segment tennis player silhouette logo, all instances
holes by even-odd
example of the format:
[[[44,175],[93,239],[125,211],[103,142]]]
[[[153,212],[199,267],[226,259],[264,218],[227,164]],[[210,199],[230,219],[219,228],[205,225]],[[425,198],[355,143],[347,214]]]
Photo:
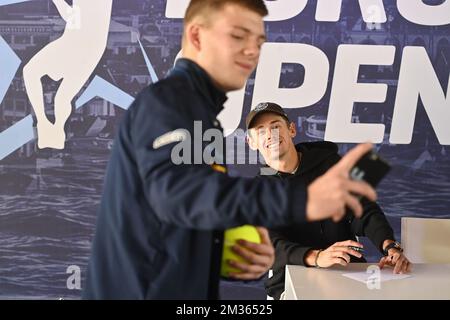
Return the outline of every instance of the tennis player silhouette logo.
[[[38,148],[64,149],[66,137],[64,126],[72,112],[72,101],[89,78],[99,62],[106,48],[111,18],[112,0],[73,0],[72,6],[63,0],[52,0],[62,18],[66,21],[65,29],[61,37],[50,43],[37,53],[27,64],[23,70],[24,81],[27,93],[35,114],[37,122]],[[54,97],[54,106],[55,122],[51,122],[46,115],[41,79],[45,75],[49,76],[53,81],[62,81]]]

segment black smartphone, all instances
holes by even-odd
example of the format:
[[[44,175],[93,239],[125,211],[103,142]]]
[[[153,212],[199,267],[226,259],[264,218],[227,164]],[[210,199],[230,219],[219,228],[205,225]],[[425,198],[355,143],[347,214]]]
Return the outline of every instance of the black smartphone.
[[[363,180],[370,184],[374,188],[378,187],[377,186],[384,177],[390,171],[391,167],[388,162],[381,158],[378,154],[371,150],[363,156],[360,159],[352,169],[350,172],[350,177],[354,180]]]
[[[360,158],[356,164],[350,172],[350,177],[354,180],[364,180],[374,188],[376,188],[379,183],[386,175],[390,171],[391,167],[388,162],[381,158],[378,154],[371,150]],[[354,218],[353,212],[348,208],[347,209],[345,219],[351,223]],[[360,201],[365,197],[359,196]]]

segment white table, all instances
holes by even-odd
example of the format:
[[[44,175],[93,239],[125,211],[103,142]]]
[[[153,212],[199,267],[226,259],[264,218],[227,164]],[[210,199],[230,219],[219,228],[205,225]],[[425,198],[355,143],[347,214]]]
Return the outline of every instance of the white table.
[[[344,277],[342,273],[359,272],[366,272],[368,266],[377,264],[357,263],[352,263],[346,267],[338,266],[327,269],[308,268],[301,266],[287,265],[286,270],[285,287],[286,299],[290,300],[307,299],[342,299],[340,300],[352,299],[356,300],[363,299],[381,299],[385,300],[392,299],[450,299],[450,264],[413,264],[412,277],[404,279],[384,282],[380,282],[380,289],[369,289],[367,284]]]

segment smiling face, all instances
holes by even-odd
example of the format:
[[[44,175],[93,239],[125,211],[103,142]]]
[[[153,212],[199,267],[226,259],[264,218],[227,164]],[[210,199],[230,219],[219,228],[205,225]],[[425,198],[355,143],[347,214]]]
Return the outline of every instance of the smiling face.
[[[296,152],[293,139],[296,135],[296,129],[294,123],[288,124],[287,119],[277,114],[270,112],[259,114],[252,122],[252,126],[249,130],[248,142],[250,147],[254,150],[258,150],[263,156],[265,160],[269,165],[274,161],[282,161],[287,158],[290,152]]]
[[[241,89],[245,85],[248,78],[255,69],[259,59],[261,47],[265,40],[263,17],[259,14],[238,4],[229,3],[219,10],[213,12],[206,18],[195,19],[186,26],[183,49],[185,58],[190,58],[199,64],[209,74],[216,86],[226,92]]]

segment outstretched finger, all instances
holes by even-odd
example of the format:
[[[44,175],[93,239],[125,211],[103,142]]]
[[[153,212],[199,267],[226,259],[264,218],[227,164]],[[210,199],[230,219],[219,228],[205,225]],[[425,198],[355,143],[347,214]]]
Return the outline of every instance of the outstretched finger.
[[[357,195],[361,196],[365,196],[367,198],[372,201],[376,201],[377,197],[376,191],[367,183],[363,181],[361,181],[347,180],[345,184],[345,188],[347,192]]]
[[[374,147],[371,143],[363,143],[365,144],[360,144],[349,151],[331,170],[349,174],[350,171],[361,157],[368,152]]]
[[[359,218],[362,216],[363,210],[362,206],[358,198],[349,194],[348,193],[345,197],[345,203],[347,207],[349,207],[355,216],[355,217]]]

